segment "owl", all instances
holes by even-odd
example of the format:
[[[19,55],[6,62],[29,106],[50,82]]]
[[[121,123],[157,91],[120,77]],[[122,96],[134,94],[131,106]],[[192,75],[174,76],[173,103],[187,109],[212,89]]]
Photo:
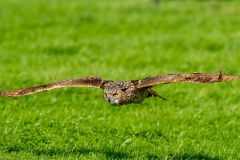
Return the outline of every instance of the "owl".
[[[15,97],[27,95],[32,94],[38,92],[45,91],[57,88],[68,87],[90,87],[99,88],[103,90],[103,96],[105,101],[110,104],[114,106],[119,106],[128,104],[133,103],[141,103],[147,98],[152,97],[156,97],[167,100],[161,96],[156,92],[152,89],[154,85],[161,84],[165,84],[175,82],[188,82],[203,83],[224,82],[234,80],[239,80],[240,76],[235,76],[224,74],[223,75],[222,68],[220,68],[220,73],[197,73],[197,72],[186,74],[163,74],[149,77],[139,80],[122,81],[102,80],[100,77],[92,76],[81,78],[65,80],[54,82],[39,86],[22,89],[12,90],[4,92],[5,91],[0,91],[0,95],[6,97]]]

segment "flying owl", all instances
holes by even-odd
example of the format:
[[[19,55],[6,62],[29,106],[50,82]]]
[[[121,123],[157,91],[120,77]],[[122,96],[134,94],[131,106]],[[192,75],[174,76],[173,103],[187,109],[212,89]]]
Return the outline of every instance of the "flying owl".
[[[147,98],[152,97],[158,97],[164,100],[167,100],[161,96],[151,88],[155,85],[160,84],[165,84],[175,82],[188,82],[203,83],[224,82],[234,80],[239,80],[240,76],[235,76],[224,74],[222,72],[222,68],[220,68],[220,73],[197,73],[197,72],[186,74],[165,74],[149,77],[139,80],[121,81],[103,80],[99,77],[93,76],[82,78],[65,80],[54,82],[39,86],[22,89],[8,91],[4,92],[5,91],[0,91],[0,95],[6,97],[15,97],[27,95],[32,94],[38,92],[49,90],[57,88],[68,87],[91,87],[103,89],[104,98],[106,102],[110,104],[115,106],[119,106],[128,104],[133,103],[139,103],[143,102]]]

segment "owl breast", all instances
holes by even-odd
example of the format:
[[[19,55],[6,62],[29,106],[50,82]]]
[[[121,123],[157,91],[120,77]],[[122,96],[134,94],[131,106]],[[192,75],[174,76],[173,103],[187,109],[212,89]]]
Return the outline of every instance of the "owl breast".
[[[132,82],[109,82],[104,88],[104,98],[107,103],[109,103],[114,106],[120,106],[125,104],[134,103],[140,103],[145,100],[144,99],[148,97],[148,90],[145,88],[137,89]]]

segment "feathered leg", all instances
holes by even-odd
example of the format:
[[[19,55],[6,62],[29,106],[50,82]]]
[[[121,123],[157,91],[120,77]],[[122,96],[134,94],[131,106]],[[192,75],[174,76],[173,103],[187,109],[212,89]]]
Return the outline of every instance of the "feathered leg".
[[[167,99],[159,95],[157,95],[159,94],[150,88],[148,88],[148,92],[150,96],[158,97],[162,99],[163,100],[167,100]]]

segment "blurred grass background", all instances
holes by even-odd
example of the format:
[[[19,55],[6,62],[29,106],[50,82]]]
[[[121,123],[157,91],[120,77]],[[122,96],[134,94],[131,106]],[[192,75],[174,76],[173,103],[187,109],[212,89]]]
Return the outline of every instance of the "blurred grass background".
[[[219,72],[219,66],[222,65],[224,72],[229,74],[240,75],[239,65],[240,55],[240,1],[169,1],[163,0],[154,5],[150,0],[130,0],[126,1],[114,0],[96,1],[58,0],[48,1],[44,0],[6,1],[1,0],[0,7],[0,90],[8,90],[42,84],[58,80],[96,75],[104,79],[119,80],[139,79],[158,74],[171,73],[208,72]],[[205,85],[193,83],[160,85],[155,87],[159,94],[171,100],[166,102],[155,98],[148,99],[141,104],[136,104],[115,108],[104,102],[101,90],[86,88],[77,88],[59,89],[19,98],[0,98],[0,148],[0,159],[169,159],[240,159],[239,91],[239,82],[235,81],[227,83],[218,83]]]

